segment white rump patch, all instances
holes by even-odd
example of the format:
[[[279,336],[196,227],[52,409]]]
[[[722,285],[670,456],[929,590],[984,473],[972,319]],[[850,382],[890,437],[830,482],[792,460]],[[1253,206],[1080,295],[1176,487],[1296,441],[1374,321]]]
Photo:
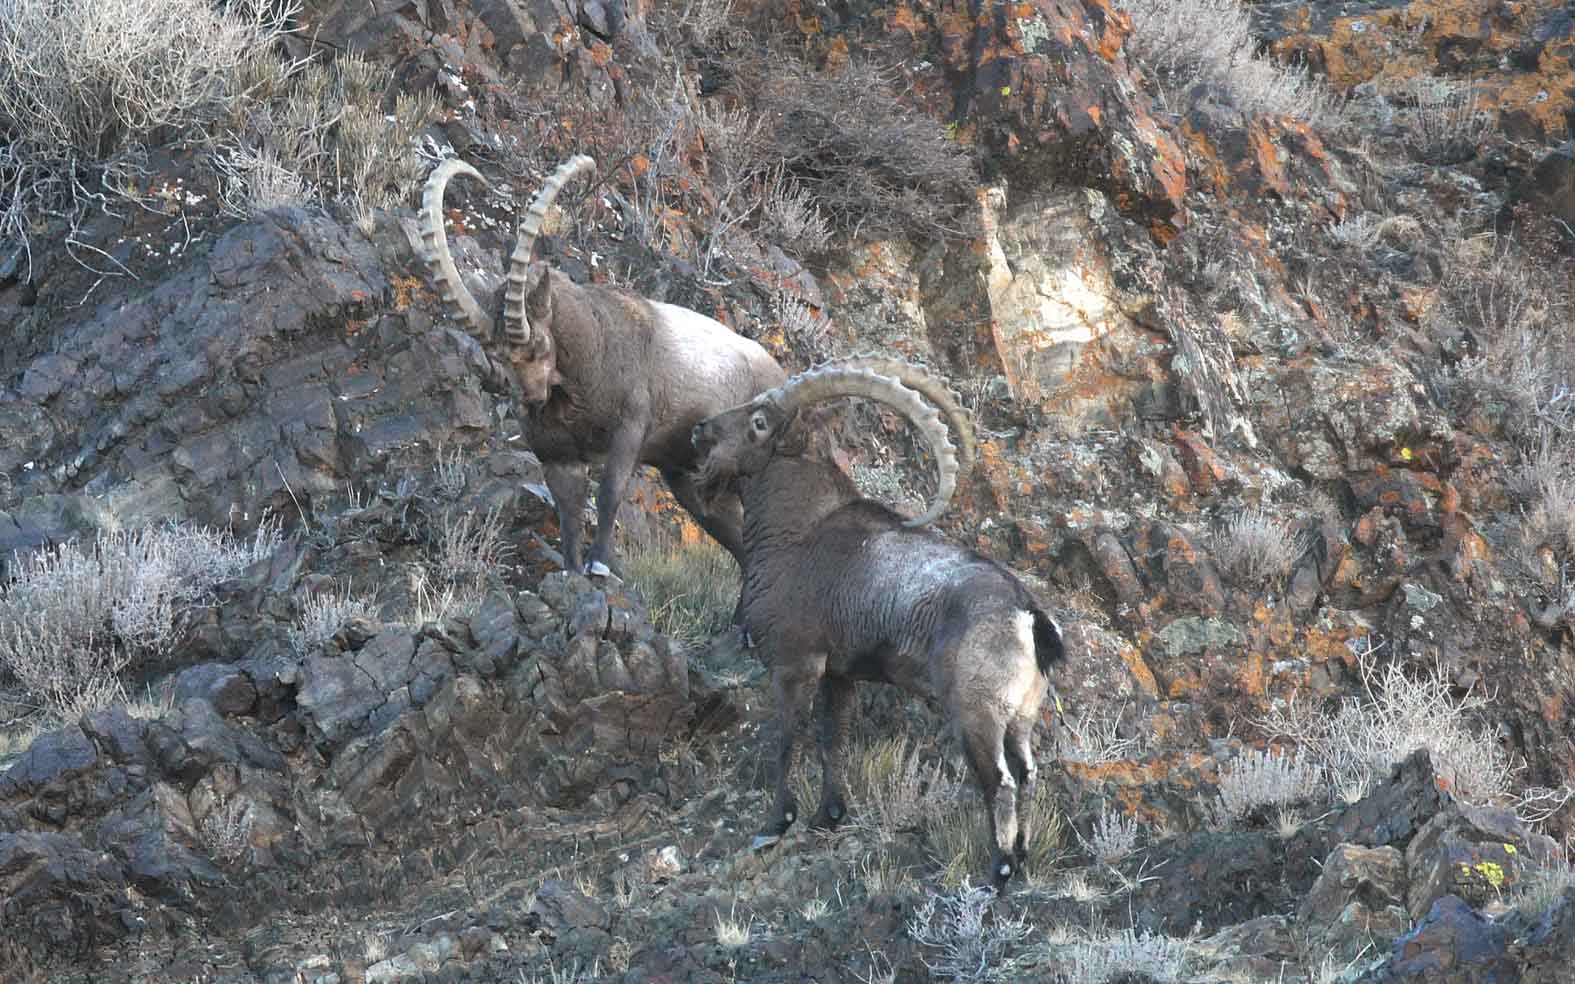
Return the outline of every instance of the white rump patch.
[[[1012,625],[1016,639],[1012,674],[1002,695],[1008,706],[1014,713],[1021,711],[1035,695],[1041,682],[1036,659],[1033,632],[1033,614],[1027,611],[1021,611],[1012,615]]]

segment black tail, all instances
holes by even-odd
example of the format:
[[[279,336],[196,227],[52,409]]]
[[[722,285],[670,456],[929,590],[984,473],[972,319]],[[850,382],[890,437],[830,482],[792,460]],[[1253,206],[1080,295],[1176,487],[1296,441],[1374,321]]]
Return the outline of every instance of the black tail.
[[[1035,644],[1036,662],[1041,674],[1048,677],[1053,664],[1065,659],[1065,651],[1060,632],[1055,622],[1044,612],[1036,607],[1032,609],[1033,619],[1033,635]]]

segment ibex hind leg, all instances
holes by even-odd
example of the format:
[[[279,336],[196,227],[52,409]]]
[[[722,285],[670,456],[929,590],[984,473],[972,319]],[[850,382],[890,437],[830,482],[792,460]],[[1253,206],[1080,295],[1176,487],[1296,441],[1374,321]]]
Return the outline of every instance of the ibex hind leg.
[[[1004,729],[984,714],[979,714],[963,723],[962,736],[965,756],[984,796],[993,851],[989,877],[998,891],[1002,893],[1019,866],[1014,852],[1017,839],[1017,783],[1008,765],[1004,749]]]
[[[1017,826],[1013,855],[1020,871],[1026,867],[1029,843],[1032,836],[1031,815],[1038,789],[1038,774],[1032,746],[1032,737],[1035,720],[1029,716],[1019,716],[1008,725],[1005,739],[1004,750],[1008,766],[1017,784]]]

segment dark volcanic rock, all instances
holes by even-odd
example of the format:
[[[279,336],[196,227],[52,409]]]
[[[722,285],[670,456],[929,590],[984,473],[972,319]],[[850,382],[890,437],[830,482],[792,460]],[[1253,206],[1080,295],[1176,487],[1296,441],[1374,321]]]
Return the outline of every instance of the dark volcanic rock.
[[[351,477],[379,470],[384,457],[417,441],[460,443],[455,433],[487,426],[487,412],[457,413],[466,390],[458,384],[474,370],[474,343],[454,332],[425,326],[410,334],[404,315],[380,315],[389,275],[374,243],[322,214],[282,208],[222,233],[211,249],[147,289],[104,300],[90,317],[60,320],[46,353],[16,367],[18,390],[0,389],[0,419],[17,418],[17,444],[7,435],[0,463],[9,481],[0,485],[0,546],[4,553],[91,532],[106,508],[126,524],[185,517],[213,525],[247,528],[260,520],[266,507],[291,517],[322,495],[342,492]]]
[[[1476,912],[1458,897],[1450,895],[1438,900],[1415,929],[1395,942],[1390,962],[1376,972],[1360,979],[1378,984],[1516,984],[1521,978],[1517,965],[1507,952],[1510,939],[1509,931]]]
[[[1072,175],[1097,183],[1124,213],[1161,228],[1184,224],[1186,169],[1180,146],[1150,115],[1121,50],[1130,23],[1103,0],[1035,0],[1031,3],[982,5],[949,0],[915,0],[881,9],[876,15],[880,36],[870,39],[893,56],[928,66],[917,71],[918,90],[938,118],[958,121],[1026,190]]]

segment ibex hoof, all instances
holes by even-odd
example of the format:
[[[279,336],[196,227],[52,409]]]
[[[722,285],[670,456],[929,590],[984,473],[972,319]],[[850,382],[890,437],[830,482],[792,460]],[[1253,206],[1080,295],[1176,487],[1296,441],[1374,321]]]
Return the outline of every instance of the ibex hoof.
[[[773,835],[761,834],[755,836],[752,841],[751,846],[751,851],[757,851],[774,846],[781,841],[781,835]]]
[[[590,576],[604,578],[610,576],[611,572],[610,568],[604,563],[600,561],[592,561],[587,566],[586,573]]]

